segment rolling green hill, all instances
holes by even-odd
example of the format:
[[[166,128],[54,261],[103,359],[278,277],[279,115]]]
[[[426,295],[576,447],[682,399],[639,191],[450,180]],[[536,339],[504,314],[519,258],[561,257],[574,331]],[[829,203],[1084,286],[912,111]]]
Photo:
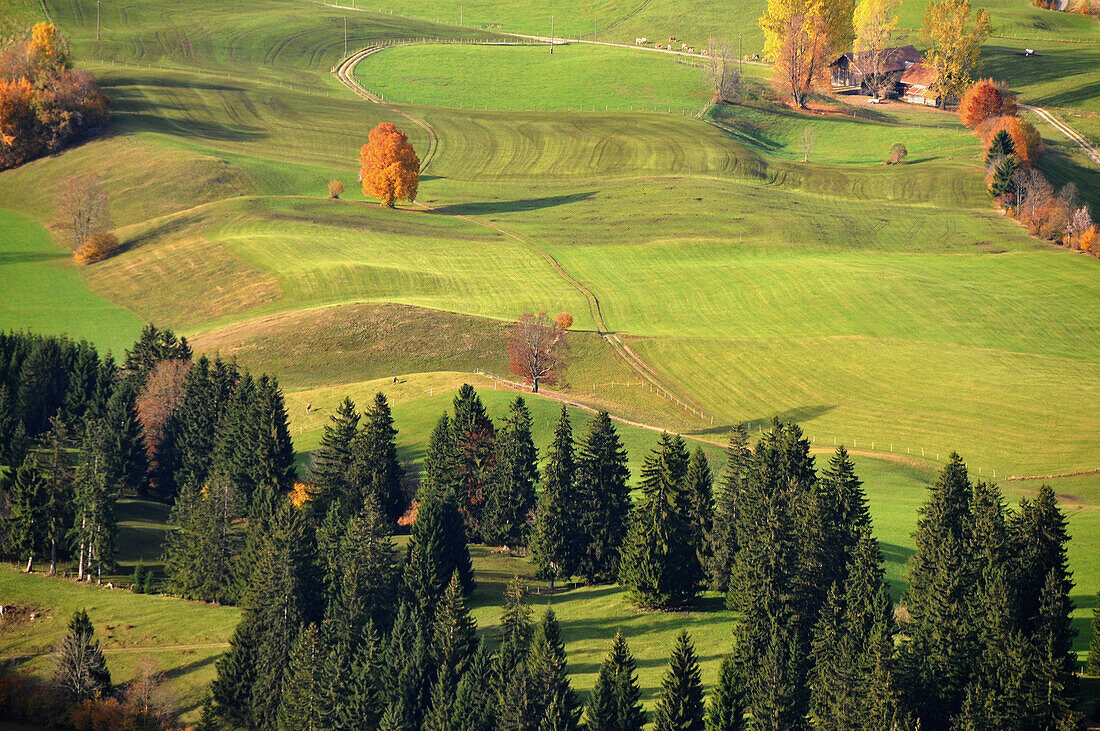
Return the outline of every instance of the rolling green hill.
[[[182,331],[200,349],[281,377],[303,461],[333,405],[347,393],[362,401],[381,387],[394,398],[404,459],[416,466],[434,420],[475,369],[505,375],[506,325],[524,310],[570,311],[575,319],[570,362],[559,388],[566,397],[640,423],[681,431],[705,442],[714,456],[730,424],[796,418],[822,453],[843,442],[857,450],[896,591],[900,591],[917,506],[938,462],[957,449],[980,475],[1033,477],[1085,472],[1052,480],[1070,517],[1081,630],[1100,580],[1100,488],[1095,471],[1100,384],[1100,261],[1046,246],[992,211],[982,185],[979,142],[951,114],[892,103],[872,110],[853,98],[832,115],[800,115],[767,101],[765,67],[748,66],[746,103],[701,111],[709,93],[702,72],[667,55],[616,47],[480,45],[511,31],[545,35],[551,13],[557,33],[619,42],[675,36],[700,47],[709,35],[742,35],[746,53],[759,48],[762,0],[720,4],[692,0],[439,3],[413,2],[396,14],[293,0],[261,0],[244,8],[211,0],[104,2],[102,40],[95,40],[95,0],[46,0],[47,9],[113,100],[111,130],[70,150],[0,174],[0,327],[66,332],[120,352],[147,320]],[[1036,10],[1022,0],[983,0],[998,27],[984,54],[987,72],[1008,80],[1025,101],[1046,105],[1099,138],[1095,20]],[[558,604],[578,685],[585,690],[616,627],[635,635],[647,700],[653,698],[671,636],[685,622],[703,645],[720,645],[733,618],[709,599],[689,618],[632,611],[616,588],[573,591]],[[112,260],[80,269],[50,227],[56,182],[71,174],[93,172],[103,179],[124,251]],[[382,211],[356,190],[357,156],[369,130],[382,121],[395,122],[429,161],[416,205]],[[92,601],[112,627],[169,600],[114,593],[110,598],[4,571],[0,595],[41,596],[55,622],[24,637],[0,636],[0,653],[47,647],[71,608]],[[1051,130],[1040,126],[1050,150],[1041,166],[1058,184],[1073,180],[1100,215],[1100,172]],[[216,648],[159,653],[192,711],[211,675]],[[483,583],[474,605],[482,628],[492,628],[503,580],[531,569],[526,562],[478,554]],[[180,627],[154,626],[148,646],[172,645],[202,624],[219,643],[235,620],[234,610],[199,607]],[[346,20],[348,51],[383,43],[425,42],[384,49],[358,64],[356,78],[392,105],[367,104],[330,73],[343,55]],[[121,544],[125,569],[154,546],[162,517],[137,516]],[[23,27],[42,15],[38,3],[0,0],[0,18]],[[635,352],[688,409],[653,388],[619,353]],[[656,436],[651,430],[623,426],[635,467]],[[558,403],[535,399],[537,440],[543,444]],[[514,394],[476,380],[494,414]],[[923,3],[903,4],[903,38],[919,25]],[[906,166],[881,165],[894,141],[908,146]],[[1038,481],[1003,482],[1012,501],[1033,493]],[[110,655],[120,678],[132,671],[131,653]],[[324,199],[330,178],[347,184],[342,201]],[[707,651],[704,679],[714,679],[718,653]],[[1025,43],[1041,53],[1032,60],[1015,55]]]

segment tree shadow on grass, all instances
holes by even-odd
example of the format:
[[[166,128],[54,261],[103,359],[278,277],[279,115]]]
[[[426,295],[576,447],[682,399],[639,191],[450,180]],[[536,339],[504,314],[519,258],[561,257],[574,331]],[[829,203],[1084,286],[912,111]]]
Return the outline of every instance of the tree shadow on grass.
[[[583,201],[591,198],[598,191],[590,191],[581,193],[506,201],[490,201],[474,203],[453,204],[436,208],[434,212],[447,215],[482,215],[529,211],[553,207]]]
[[[167,670],[164,674],[167,679],[174,679],[208,666],[216,662],[220,655],[213,654],[194,661],[190,663]]]
[[[66,253],[60,250],[56,252],[0,252],[0,266],[34,263],[58,259],[66,257]]]
[[[837,408],[837,405],[820,404],[793,408],[774,414],[775,418],[782,422],[790,421],[800,423],[814,419],[824,415]],[[734,425],[727,423],[701,429],[687,430],[684,434],[698,436],[721,435],[728,435]],[[755,430],[758,427],[769,428],[773,417],[756,417],[740,422]]]

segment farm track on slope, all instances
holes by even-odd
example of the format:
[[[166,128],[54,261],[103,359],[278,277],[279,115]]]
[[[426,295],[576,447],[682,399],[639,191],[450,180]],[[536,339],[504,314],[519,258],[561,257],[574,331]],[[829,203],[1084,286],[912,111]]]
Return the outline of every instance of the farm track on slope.
[[[493,230],[529,247],[543,258],[557,274],[583,295],[588,302],[591,315],[597,327],[597,332],[620,358],[646,381],[687,410],[696,413],[702,420],[704,412],[701,406],[692,399],[668,385],[651,365],[629,348],[607,324],[604,318],[598,297],[589,287],[569,273],[552,254],[528,238],[489,222],[480,221],[464,215],[454,214],[444,214]],[[431,124],[386,101],[362,87],[354,77],[353,70],[360,61],[388,47],[375,45],[365,48],[350,55],[340,63],[336,70],[336,74],[341,83],[364,100],[377,104],[407,119],[425,131],[429,140],[429,149],[421,163],[421,171],[426,170],[439,149],[439,135]],[[419,201],[413,201],[418,207],[435,212],[440,210]]]
[[[1100,164],[1100,150],[1074,129],[1056,117],[1044,108],[1025,104],[1019,104],[1020,108],[1031,111],[1064,135],[1079,148],[1093,162]]]

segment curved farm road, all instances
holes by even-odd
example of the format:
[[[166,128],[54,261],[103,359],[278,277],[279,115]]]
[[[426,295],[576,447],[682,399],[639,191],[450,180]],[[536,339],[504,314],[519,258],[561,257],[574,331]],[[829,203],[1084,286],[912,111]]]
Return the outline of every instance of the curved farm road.
[[[1079,147],[1089,159],[1100,165],[1100,151],[1096,146],[1067,124],[1060,120],[1048,111],[1040,107],[1024,104],[1018,104],[1020,108],[1031,111],[1064,135]]]
[[[691,399],[670,386],[660,376],[655,369],[624,343],[608,326],[604,318],[598,297],[591,289],[568,272],[552,254],[530,239],[493,223],[482,221],[463,215],[445,214],[495,231],[529,247],[545,260],[557,274],[583,295],[588,302],[591,315],[597,326],[597,332],[629,367],[658,391],[701,419],[705,418],[703,409]],[[437,132],[428,122],[409,113],[365,89],[354,77],[353,70],[361,60],[390,46],[374,45],[355,52],[342,61],[335,71],[340,82],[364,100],[377,104],[407,119],[424,130],[428,135],[429,147],[421,164],[422,171],[428,167],[439,147],[439,137]],[[414,204],[426,210],[438,212],[438,208],[415,200]],[[414,43],[401,43],[396,45],[414,45]],[[492,45],[510,45],[504,43]]]

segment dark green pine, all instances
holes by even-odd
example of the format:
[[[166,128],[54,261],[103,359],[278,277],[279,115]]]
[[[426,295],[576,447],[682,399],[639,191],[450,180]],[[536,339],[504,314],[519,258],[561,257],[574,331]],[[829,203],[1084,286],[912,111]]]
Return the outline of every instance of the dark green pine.
[[[1054,571],[1061,588],[1060,593],[1068,595],[1073,585],[1066,552],[1069,537],[1065,515],[1058,506],[1054,491],[1047,485],[1042,485],[1033,501],[1022,501],[1019,512],[1014,518],[1010,527],[1011,541],[1010,551],[1018,568],[1016,572],[1017,588],[1021,601],[1020,616],[1029,634],[1034,630],[1040,607],[1040,597],[1036,589],[1044,585],[1050,573]],[[1059,641],[1065,643],[1064,635]]]
[[[458,574],[453,574],[435,611],[432,651],[434,661],[441,674],[446,670],[454,682],[466,672],[470,660],[478,645],[476,622],[470,616],[464,592]],[[452,685],[447,691],[453,694],[455,689]]]
[[[718,680],[707,706],[705,727],[707,731],[745,731],[747,724],[745,717],[746,707],[744,696],[742,674],[733,656],[725,656],[721,663]]]
[[[991,140],[986,152],[986,164],[1003,157],[1014,156],[1016,151],[1013,141],[1007,130],[999,130]]]
[[[372,728],[377,725],[386,706],[384,642],[372,623],[363,629],[357,651],[351,661],[351,673],[346,674],[330,673],[326,681],[338,687],[339,691],[329,693],[330,697],[343,696],[343,702],[334,703],[331,711],[330,722],[334,731],[353,731],[363,727]],[[335,665],[335,658],[329,663]]]
[[[413,525],[403,569],[403,590],[405,598],[415,603],[429,617],[433,616],[435,606],[452,574],[456,574],[468,594],[473,588],[473,572],[461,517],[452,495],[448,492],[425,495],[425,501],[419,505],[417,518]]]
[[[44,496],[40,516],[45,543],[50,552],[50,575],[55,574],[61,553],[65,550],[66,535],[72,526],[75,470],[71,450],[73,445],[69,431],[60,416],[56,415],[49,420],[50,428],[43,436],[37,448],[36,468]]]
[[[534,630],[531,620],[532,610],[525,600],[525,590],[522,582],[517,575],[508,584],[504,593],[504,606],[502,612],[500,626],[500,634],[501,645],[498,657],[499,675],[506,678],[526,662]]]
[[[542,620],[537,627],[527,661],[528,677],[528,710],[532,718],[552,721],[556,728],[577,728],[581,708],[569,682],[565,649],[556,616],[551,608],[547,608]]]
[[[871,518],[862,483],[855,473],[855,469],[846,448],[842,445],[837,447],[827,467],[823,470],[818,488],[821,500],[826,541],[824,563],[828,581],[843,584],[846,579],[846,568],[862,532],[871,527]]]
[[[494,451],[495,429],[477,392],[468,384],[463,384],[454,400],[452,426],[455,443],[455,494],[460,512],[463,516],[468,536],[472,539],[480,537],[481,526],[487,493],[487,481],[490,475]]]
[[[323,708],[321,704],[321,685],[324,657],[318,638],[317,625],[311,624],[301,631],[290,655],[288,667],[283,682],[277,716],[277,728],[286,731],[319,731],[325,727],[323,723]]]
[[[255,484],[266,488],[277,494],[284,494],[289,491],[296,477],[295,454],[289,432],[288,417],[282,392],[276,379],[265,374],[259,380],[257,386],[256,413],[254,417],[258,420],[257,429],[261,441],[256,445]]]
[[[369,623],[385,628],[390,626],[395,609],[393,601],[397,584],[397,558],[388,520],[373,501],[369,501],[347,526],[334,555],[332,601],[329,607],[329,616],[344,625],[349,636],[358,636]]]
[[[380,392],[375,395],[372,406],[364,413],[364,424],[353,444],[353,462],[351,468],[351,482],[356,487],[359,501],[375,500],[391,524],[395,524],[407,508],[403,487],[403,470],[399,462],[396,445],[397,431],[393,424],[392,412],[384,394]]]
[[[62,346],[63,341],[56,338],[38,338],[23,361],[18,378],[18,393],[16,398],[19,420],[24,426],[27,436],[33,440],[49,428],[49,421],[61,408],[67,385],[67,367]]]
[[[576,519],[582,551],[576,571],[591,583],[608,583],[617,579],[622,546],[626,537],[631,504],[626,452],[608,414],[603,411],[590,421],[578,451],[575,489],[579,507]]]
[[[185,380],[184,395],[169,425],[177,462],[172,483],[167,489],[173,494],[178,494],[185,486],[200,487],[205,483],[214,460],[215,446],[219,430],[226,427],[220,422],[229,407],[240,376],[235,366],[218,359],[211,363],[204,356],[192,365]]]
[[[677,638],[662,685],[661,693],[654,712],[654,731],[703,731],[705,724],[705,712],[700,671],[694,647],[686,630],[681,630]]]
[[[667,608],[679,606],[697,592],[702,578],[702,568],[698,561],[690,515],[690,496],[686,495],[685,482],[689,458],[682,437],[665,434],[660,437],[657,447],[646,458],[642,471],[641,487],[643,495],[632,515],[620,569],[620,582],[630,590],[631,598],[639,606],[653,608]]]
[[[236,727],[247,727],[250,722],[252,692],[256,676],[256,655],[260,629],[255,613],[246,610],[231,637],[229,649],[216,661],[216,676],[210,687],[210,695],[203,710],[203,727],[216,728],[221,726]]]
[[[450,416],[444,412],[439,419],[430,436],[424,459],[423,475],[417,498],[418,502],[424,502],[428,495],[449,491],[453,494],[457,494],[457,448]]]
[[[592,731],[641,731],[646,722],[646,714],[640,702],[640,691],[636,675],[636,663],[622,634],[617,632],[610,651],[602,665],[586,711],[586,728]]]
[[[30,452],[12,476],[8,475],[7,484],[8,514],[3,520],[5,539],[5,552],[27,559],[26,570],[32,570],[34,559],[43,555],[46,547],[46,536],[44,515],[48,501],[48,495],[37,466],[38,458],[36,453]]]
[[[713,476],[708,460],[701,447],[696,447],[689,462],[686,479],[686,490],[689,508],[689,515],[692,531],[692,540],[696,552],[699,570],[704,574],[707,567],[711,565],[713,552],[712,541],[714,511]]]
[[[541,490],[538,497],[531,543],[532,556],[539,569],[539,575],[553,580],[576,574],[582,547],[576,524],[579,511],[574,484],[576,469],[575,450],[567,407],[563,404],[547,456],[547,462]]]
[[[325,426],[319,447],[311,453],[310,475],[314,491],[308,507],[317,520],[324,519],[333,504],[346,504],[349,509],[344,515],[350,515],[352,511],[349,498],[350,486],[349,479],[352,463],[352,445],[357,433],[360,416],[350,398],[345,398],[330,417],[330,423]]]
[[[118,461],[117,470],[122,477],[125,490],[136,494],[145,491],[148,463],[142,436],[142,428],[137,416],[136,403],[138,391],[131,382],[121,381],[107,402],[105,427],[111,436],[112,449]]]
[[[998,159],[992,173],[989,190],[990,197],[995,198],[1013,191],[1013,177],[1019,168],[1019,164],[1015,155],[1008,155]]]
[[[1094,606],[1091,624],[1092,639],[1091,639],[1088,669],[1088,674],[1094,676],[1100,676],[1100,591],[1098,591]]]
[[[131,348],[126,351],[122,369],[127,379],[136,385],[140,389],[148,375],[158,362],[175,359],[190,360],[192,352],[185,338],[178,338],[171,329],[161,329],[147,323],[138,339]]]
[[[528,522],[535,505],[535,486],[539,478],[537,465],[538,457],[531,433],[531,416],[522,397],[516,397],[494,441],[495,457],[487,484],[488,493],[483,518],[482,535],[487,542],[499,545],[524,546],[527,542]]]
[[[1038,702],[1033,704],[1033,717],[1038,728],[1072,728],[1080,723],[1075,713],[1078,680],[1075,674],[1076,660],[1072,647],[1076,634],[1071,618],[1074,606],[1069,594],[1072,588],[1072,581],[1067,588],[1064,574],[1055,566],[1047,576],[1039,596],[1039,608],[1031,637],[1037,656],[1033,674]]]
[[[483,642],[479,647],[470,663],[469,668],[459,680],[449,725],[449,731],[493,731],[496,726],[496,696],[494,675],[495,659]]]
[[[53,677],[53,684],[61,690],[72,703],[105,697],[111,693],[111,677],[99,641],[94,638],[94,629],[86,611],[82,609],[74,613],[68,625],[69,631],[62,640],[57,651],[57,664]]]

